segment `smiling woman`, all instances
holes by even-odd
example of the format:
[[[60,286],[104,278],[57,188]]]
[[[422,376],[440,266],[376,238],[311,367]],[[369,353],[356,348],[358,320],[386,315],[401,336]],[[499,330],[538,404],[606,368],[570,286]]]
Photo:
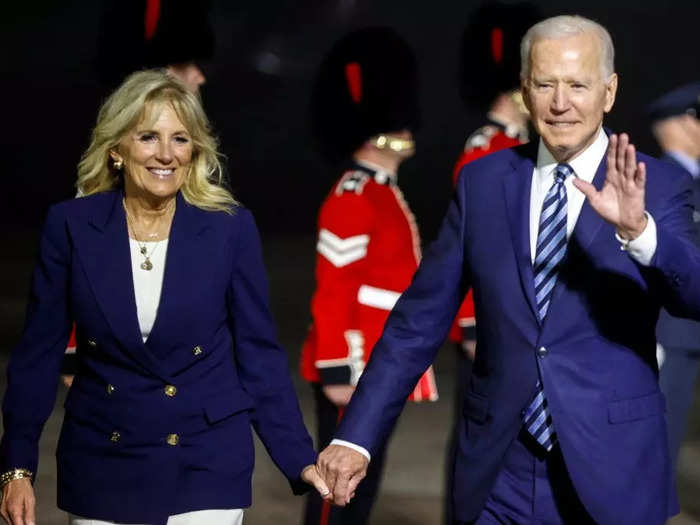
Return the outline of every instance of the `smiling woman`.
[[[1,515],[13,525],[35,522],[32,480],[36,475],[38,442],[42,427],[53,407],[62,356],[73,321],[76,327],[77,373],[65,405],[66,413],[57,450],[58,506],[70,513],[71,525],[133,523],[204,525],[210,523],[241,525],[243,508],[249,506],[254,452],[250,426],[254,428],[297,494],[312,485],[323,495],[330,493],[313,466],[316,456],[301,416],[282,347],[278,344],[267,302],[267,286],[258,233],[252,217],[222,185],[216,144],[198,98],[164,72],[146,71],[132,74],[101,108],[89,147],[79,166],[78,187],[83,197],[51,206],[44,228],[23,337],[11,354],[3,413],[4,432],[0,446]]]

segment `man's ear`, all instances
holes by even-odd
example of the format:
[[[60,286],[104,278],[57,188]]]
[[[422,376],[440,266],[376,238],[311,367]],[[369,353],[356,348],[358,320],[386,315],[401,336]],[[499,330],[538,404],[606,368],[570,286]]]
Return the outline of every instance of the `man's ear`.
[[[604,112],[607,113],[611,110],[613,106],[615,101],[617,88],[618,84],[618,77],[616,73],[613,73],[610,77],[605,87],[606,91],[605,95],[606,99],[604,108]]]

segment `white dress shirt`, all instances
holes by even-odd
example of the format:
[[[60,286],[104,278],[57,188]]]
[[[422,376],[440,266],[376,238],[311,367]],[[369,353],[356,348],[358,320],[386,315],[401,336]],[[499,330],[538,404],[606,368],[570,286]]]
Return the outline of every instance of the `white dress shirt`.
[[[573,176],[577,177],[587,182],[591,183],[602,160],[606,153],[609,140],[601,126],[595,141],[575,157],[567,162],[574,171],[574,175],[567,178],[565,184],[567,195],[567,239],[571,237],[585,200],[585,195],[573,185]],[[557,162],[540,138],[536,165],[533,170],[531,185],[530,206],[530,235],[531,261],[534,263],[541,210],[546,194],[553,184]],[[655,252],[657,244],[656,225],[650,214],[646,213],[648,221],[644,231],[634,240],[626,241],[616,236],[623,250],[627,251],[630,256],[641,265],[648,266]],[[333,439],[330,444],[347,446],[371,459],[369,452],[363,447],[343,440]]]

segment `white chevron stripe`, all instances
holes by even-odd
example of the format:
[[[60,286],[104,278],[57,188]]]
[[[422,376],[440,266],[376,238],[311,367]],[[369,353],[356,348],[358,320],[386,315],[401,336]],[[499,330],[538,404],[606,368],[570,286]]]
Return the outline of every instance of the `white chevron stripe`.
[[[364,258],[367,254],[367,246],[360,246],[347,252],[339,252],[329,247],[325,242],[319,241],[317,245],[317,251],[335,266],[340,268]]]
[[[339,252],[344,252],[359,247],[365,247],[369,244],[370,238],[368,234],[362,234],[344,238],[339,237],[327,229],[321,229],[319,233],[319,241],[327,244],[329,248]]]
[[[358,291],[358,303],[384,310],[391,310],[401,295],[399,292],[377,288],[366,285],[361,285]]]

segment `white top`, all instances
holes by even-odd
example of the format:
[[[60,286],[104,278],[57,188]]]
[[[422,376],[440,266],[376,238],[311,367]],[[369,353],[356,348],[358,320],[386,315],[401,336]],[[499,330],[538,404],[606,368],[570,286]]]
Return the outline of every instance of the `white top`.
[[[167,252],[168,238],[161,241],[140,243],[130,238],[130,245],[133,280],[138,320],[143,341],[146,341],[154,325],[160,300]],[[140,246],[145,246],[152,265],[151,270],[145,270],[140,266],[147,259],[140,251]]]

